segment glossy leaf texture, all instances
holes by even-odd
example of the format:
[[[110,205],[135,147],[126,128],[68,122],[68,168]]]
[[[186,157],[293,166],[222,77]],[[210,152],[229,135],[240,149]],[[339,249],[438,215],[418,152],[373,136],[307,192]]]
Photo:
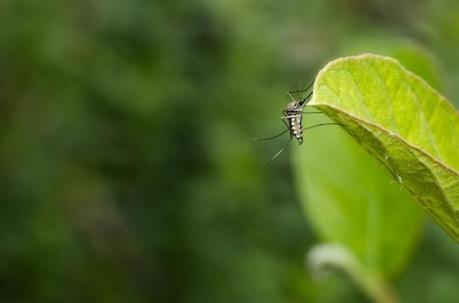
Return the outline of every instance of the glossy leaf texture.
[[[309,105],[316,107],[333,120],[342,124],[344,130],[348,133],[389,171],[395,181],[405,188],[452,238],[459,242],[459,114],[451,103],[419,77],[406,69],[397,60],[376,55],[366,54],[358,56],[342,58],[330,63],[318,73],[314,86],[314,95]],[[383,207],[397,213],[398,202],[392,202],[399,197],[387,198]],[[409,221],[396,228],[400,237],[409,229]],[[333,161],[332,157],[322,158],[322,162]],[[351,159],[341,159],[348,166]],[[342,148],[337,144],[337,151]]]

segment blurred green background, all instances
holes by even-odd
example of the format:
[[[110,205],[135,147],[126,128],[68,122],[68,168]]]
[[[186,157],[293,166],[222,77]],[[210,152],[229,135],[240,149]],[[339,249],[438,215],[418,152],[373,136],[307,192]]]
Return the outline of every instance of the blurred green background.
[[[407,64],[417,65],[419,55],[430,64],[419,64],[417,71],[452,100],[459,100],[459,2],[451,0],[402,1],[388,0],[273,1],[231,0],[160,1],[84,0],[76,1],[48,0],[0,0],[0,302],[366,302],[366,298],[350,283],[335,276],[323,281],[313,280],[304,263],[305,252],[319,241],[301,207],[287,153],[267,165],[262,164],[282,146],[283,139],[254,144],[252,137],[273,135],[281,130],[280,110],[288,101],[284,92],[307,85],[326,62],[337,57],[371,51],[395,56]],[[457,302],[459,281],[459,247],[429,220],[406,270],[391,281],[403,302]],[[306,141],[304,149],[314,142]]]

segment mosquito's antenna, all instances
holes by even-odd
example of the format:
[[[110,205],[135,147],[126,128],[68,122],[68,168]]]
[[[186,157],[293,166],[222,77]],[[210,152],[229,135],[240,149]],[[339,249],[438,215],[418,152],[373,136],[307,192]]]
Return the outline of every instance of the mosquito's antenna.
[[[279,151],[270,159],[266,161],[265,160],[265,164],[270,162],[274,160],[283,152],[285,148],[287,148],[289,144],[292,140],[292,136],[290,136],[289,140],[285,143]]]
[[[303,111],[300,113],[305,114],[322,114],[324,113],[319,111],[315,112],[305,112]]]
[[[288,129],[285,130],[278,134],[274,136],[262,138],[254,138],[254,141],[258,141],[269,140],[274,139],[283,135],[290,130]]]
[[[307,91],[313,86],[314,82],[314,81],[313,79],[306,89],[302,90],[304,91]]]

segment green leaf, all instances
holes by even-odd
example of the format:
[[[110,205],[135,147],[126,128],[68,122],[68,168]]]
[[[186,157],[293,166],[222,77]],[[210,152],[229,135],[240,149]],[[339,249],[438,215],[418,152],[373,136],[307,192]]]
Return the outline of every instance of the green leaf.
[[[343,124],[343,128],[390,172],[394,179],[406,188],[443,229],[455,240],[459,240],[459,116],[452,104],[420,78],[406,69],[396,60],[375,55],[366,54],[360,56],[343,58],[332,62],[320,71],[314,85],[314,95],[309,105],[317,107],[335,121]],[[398,231],[401,235],[407,231],[408,223]]]
[[[417,240],[424,218],[422,210],[414,203],[407,192],[403,190],[399,184],[393,181],[391,175],[381,168],[380,164],[338,126],[329,126],[305,132],[305,145],[294,149],[294,163],[297,185],[309,219],[322,239],[327,242],[341,244],[360,260],[366,270],[384,276],[391,276],[401,271],[406,264]],[[314,125],[324,121],[324,117],[314,117],[307,115],[304,119],[304,126]]]
[[[386,35],[380,36],[376,35],[372,37],[368,37],[368,36],[346,40],[346,45],[342,51],[345,55],[346,54],[375,53],[395,58],[401,62],[406,68],[420,76],[425,80],[433,87],[441,90],[443,82],[441,68],[439,68],[439,63],[433,55],[415,41],[407,39],[387,39]]]

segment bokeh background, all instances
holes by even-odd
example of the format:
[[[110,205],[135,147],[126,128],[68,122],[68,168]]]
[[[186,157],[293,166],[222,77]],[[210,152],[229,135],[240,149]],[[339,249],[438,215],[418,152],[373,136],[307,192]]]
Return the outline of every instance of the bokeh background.
[[[0,302],[273,302],[367,302],[361,292],[345,279],[333,276],[323,281],[314,280],[303,262],[306,251],[319,240],[305,215],[294,184],[288,152],[269,164],[262,164],[278,150],[284,141],[253,143],[253,137],[275,134],[283,128],[278,115],[288,100],[284,92],[306,86],[325,63],[339,56],[372,51],[396,56],[404,62],[417,61],[417,55],[430,62],[423,70],[430,83],[455,102],[459,99],[459,2],[451,0],[400,1],[390,0],[271,1],[237,0],[152,1],[92,0],[66,1],[58,0],[0,0]],[[392,281],[403,302],[457,302],[459,282],[459,247],[428,220],[407,268]]]

